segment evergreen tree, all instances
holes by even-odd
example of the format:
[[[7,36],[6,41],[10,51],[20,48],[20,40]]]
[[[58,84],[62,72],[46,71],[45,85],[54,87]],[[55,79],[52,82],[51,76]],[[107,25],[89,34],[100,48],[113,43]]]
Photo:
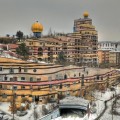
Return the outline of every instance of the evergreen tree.
[[[8,34],[6,34],[6,37],[10,37],[10,35]]]
[[[53,56],[53,52],[51,50],[50,53],[50,61],[52,64],[54,57]]]
[[[23,39],[23,32],[19,31],[17,31],[16,35],[19,41],[22,39]]]
[[[63,65],[65,65],[67,61],[66,58],[66,57],[63,51],[61,51],[60,53],[59,51],[58,58],[58,62]]]
[[[25,59],[28,59],[29,55],[29,48],[24,44],[26,43],[21,43],[17,49],[16,48],[16,52],[17,54],[22,56],[24,60]]]

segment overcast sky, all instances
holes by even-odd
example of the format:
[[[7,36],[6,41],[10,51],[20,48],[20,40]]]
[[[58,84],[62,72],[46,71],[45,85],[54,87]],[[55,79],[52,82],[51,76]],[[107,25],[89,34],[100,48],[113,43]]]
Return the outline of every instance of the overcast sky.
[[[0,0],[0,36],[6,36],[4,35],[9,34],[11,35],[16,34],[16,30],[20,30],[24,32],[24,34],[31,34],[31,26],[35,21],[39,21],[43,24],[44,28],[43,34],[49,33],[48,32],[51,26],[52,31],[61,32],[72,32],[74,19],[77,19],[83,17],[83,13],[84,11],[88,11],[90,15],[89,17],[93,19],[93,25],[95,25],[99,35],[99,41],[120,41],[120,0]]]

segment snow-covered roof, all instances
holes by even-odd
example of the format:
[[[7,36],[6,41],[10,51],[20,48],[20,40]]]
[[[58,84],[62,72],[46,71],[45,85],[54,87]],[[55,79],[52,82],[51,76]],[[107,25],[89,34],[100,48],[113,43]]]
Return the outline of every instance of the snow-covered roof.
[[[120,53],[120,51],[111,51],[109,52]]]
[[[75,105],[86,106],[87,107],[89,103],[89,101],[84,99],[85,98],[71,96],[67,96],[69,97],[65,97],[64,99],[60,100],[60,104],[62,104],[69,105],[67,104],[71,105]]]

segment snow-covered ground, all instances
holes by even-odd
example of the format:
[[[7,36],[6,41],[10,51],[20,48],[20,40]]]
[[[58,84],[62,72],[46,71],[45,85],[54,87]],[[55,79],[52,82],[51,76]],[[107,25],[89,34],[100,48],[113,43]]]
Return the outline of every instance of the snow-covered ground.
[[[105,101],[111,98],[112,96],[113,98],[113,93],[115,95],[116,94],[120,94],[120,86],[116,86],[118,87],[115,87],[115,91],[110,91],[110,89],[108,89],[104,92],[106,93],[103,93],[99,91],[95,91],[93,95],[94,95],[96,99],[95,100],[94,102],[96,103],[96,107],[97,111],[96,114],[90,114],[89,119],[86,118],[88,117],[85,117],[89,115],[86,115],[84,118],[81,118],[69,115],[67,118],[63,118],[61,117],[54,119],[56,120],[93,120],[101,113],[104,108],[104,101]],[[110,112],[111,108],[111,105],[113,100],[112,100],[109,102],[108,103],[109,108],[105,111],[104,115],[99,119],[101,120],[112,120],[112,116]],[[114,120],[120,120],[120,116],[115,116],[114,114],[113,118],[114,116]]]
[[[118,87],[115,87],[115,91],[110,91],[110,89],[108,89],[104,92],[106,93],[103,93],[99,91],[95,91],[93,94],[95,97],[95,101],[92,101],[96,103],[96,107],[97,111],[95,114],[90,114],[89,119],[88,118],[88,114],[85,114],[87,115],[83,118],[79,118],[78,116],[70,115],[66,117],[62,118],[64,117],[59,117],[54,120],[93,120],[101,113],[104,108],[104,101],[105,101],[111,98],[111,96],[112,98],[114,93],[114,95],[116,94],[120,94],[120,86],[116,86]],[[24,116],[20,117],[15,115],[15,118],[19,120],[34,120],[34,103],[33,105],[32,103],[31,108],[30,110],[27,110],[28,114]],[[110,102],[109,100],[108,104],[107,102],[108,108],[100,119],[101,120],[112,120],[111,109],[111,105],[113,101],[112,99]],[[0,109],[12,117],[12,115],[10,111],[8,111],[10,104],[11,103],[0,103]],[[113,115],[114,120],[120,120],[120,116]],[[41,114],[41,112],[38,108],[38,110],[36,109],[39,115]],[[119,107],[118,109],[120,110]]]
[[[46,110],[50,111],[52,108],[52,104],[47,104],[45,105],[41,104],[37,105],[34,103],[32,103],[30,108],[31,109],[27,110],[27,114],[24,116],[16,116],[18,115],[14,114],[16,120],[34,120],[35,118],[33,117],[38,116],[36,117],[40,118],[45,115],[45,111],[41,111],[43,110],[43,106],[45,106]],[[4,102],[5,103],[1,102],[0,105],[0,111],[3,111],[5,113],[10,117],[8,118],[12,118],[13,117],[13,113],[12,115],[11,111],[9,111],[9,109],[10,103]]]
[[[2,110],[4,112],[10,117],[8,118],[12,118],[13,117],[13,113],[12,115],[11,111],[9,111],[9,109],[10,103],[0,103],[0,112]],[[27,110],[28,114],[24,116],[18,117],[15,113],[15,116],[14,114],[16,120],[33,120],[34,118],[33,119],[33,114],[32,109],[34,108],[31,108],[31,110]]]
[[[104,114],[101,118],[100,120],[116,120],[120,120],[120,116],[114,115],[113,114],[113,119],[112,119],[111,108],[113,101],[113,100],[109,101],[107,104],[108,108]],[[116,86],[118,87],[115,87],[116,93],[115,92],[115,91],[111,94],[119,94],[120,94],[120,87]],[[120,110],[120,109],[119,108],[119,110]]]

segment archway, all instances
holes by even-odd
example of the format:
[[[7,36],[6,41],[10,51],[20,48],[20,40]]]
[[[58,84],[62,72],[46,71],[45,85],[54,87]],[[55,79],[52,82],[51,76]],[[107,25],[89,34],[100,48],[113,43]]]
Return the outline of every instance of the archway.
[[[38,58],[39,62],[40,61],[44,60],[42,58]]]

